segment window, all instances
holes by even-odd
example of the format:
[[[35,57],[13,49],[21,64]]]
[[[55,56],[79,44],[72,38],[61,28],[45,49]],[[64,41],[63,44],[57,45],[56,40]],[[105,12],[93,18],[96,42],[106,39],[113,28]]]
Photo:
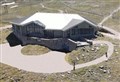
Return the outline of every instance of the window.
[[[92,28],[91,24],[90,26],[89,24],[89,28]]]
[[[29,32],[32,33],[33,31],[33,29],[30,25],[29,30]]]
[[[73,32],[70,34],[75,35],[75,29],[70,30]]]
[[[17,29],[20,30],[20,26],[17,26]]]

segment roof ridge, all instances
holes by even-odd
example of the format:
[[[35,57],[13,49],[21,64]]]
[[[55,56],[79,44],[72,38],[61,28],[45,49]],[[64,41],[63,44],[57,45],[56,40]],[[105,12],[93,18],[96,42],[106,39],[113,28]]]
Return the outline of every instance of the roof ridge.
[[[69,29],[85,21],[86,20],[82,20],[73,18],[62,30],[64,31]]]

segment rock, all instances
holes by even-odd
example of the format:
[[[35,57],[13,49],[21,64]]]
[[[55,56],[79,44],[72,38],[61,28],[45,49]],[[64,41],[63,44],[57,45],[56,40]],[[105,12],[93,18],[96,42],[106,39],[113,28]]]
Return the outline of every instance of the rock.
[[[83,57],[86,55],[82,54]]]
[[[107,73],[110,74],[110,70],[107,70]]]
[[[107,73],[107,70],[103,70],[104,73]]]
[[[78,59],[80,58],[76,57],[77,60],[80,60]]]
[[[119,54],[119,52],[114,52],[117,54]]]
[[[97,47],[96,46],[96,50],[99,50],[101,48]]]
[[[117,63],[119,61],[114,61]]]
[[[88,70],[88,72],[91,72],[91,70]]]
[[[21,69],[18,69],[18,71],[21,71]]]
[[[72,72],[70,71],[66,72],[69,74]]]
[[[107,76],[110,78],[111,78],[111,75]]]
[[[98,73],[94,72],[92,73],[96,75]]]
[[[88,52],[89,52],[89,50],[85,51]]]
[[[117,48],[116,50],[115,48],[115,52],[118,52]]]
[[[104,66],[101,66],[98,68],[103,69],[104,69]]]
[[[98,50],[95,50],[95,52],[96,54]]]
[[[100,44],[100,46],[103,46],[103,44]]]
[[[65,75],[60,75],[63,77],[65,77]]]
[[[104,69],[99,69],[102,71]]]
[[[96,49],[93,48],[90,50],[94,51]]]
[[[85,51],[85,48],[81,49],[84,51]]]

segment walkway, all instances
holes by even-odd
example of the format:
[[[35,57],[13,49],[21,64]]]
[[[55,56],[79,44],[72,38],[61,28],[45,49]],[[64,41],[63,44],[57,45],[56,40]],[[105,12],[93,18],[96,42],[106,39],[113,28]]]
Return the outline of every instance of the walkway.
[[[98,24],[101,25],[106,21],[113,16],[113,14],[119,11],[120,10],[120,6],[116,9],[111,13],[109,13],[111,14],[107,16]]]
[[[65,60],[65,55],[67,54],[63,53],[54,51],[52,51],[46,54],[37,56],[26,56],[21,54],[21,48],[22,48],[21,46],[11,47],[10,48],[9,44],[2,44],[1,46],[0,44],[1,50],[0,54],[1,52],[0,62],[4,63],[17,68],[20,69],[22,69],[28,71],[40,73],[50,73],[63,72],[67,71],[72,70],[73,66],[69,65]],[[108,45],[108,49],[107,54],[108,52],[108,57],[107,59],[105,55],[104,55],[101,57],[92,61],[85,63],[77,65],[76,64],[76,68],[81,68],[93,65],[95,65],[107,60],[112,54],[114,50],[114,47],[112,43],[107,41],[94,41],[93,44],[104,44]],[[117,32],[107,27],[104,27],[109,30],[110,30],[115,33],[116,38],[118,38],[119,40],[120,34],[120,33]],[[108,15],[108,17],[104,19],[101,23],[102,23],[108,19],[109,17]],[[4,27],[0,28],[1,31],[1,29],[10,28],[9,25],[8,27]],[[111,36],[114,37],[114,35]],[[43,4],[42,6],[44,7]],[[113,11],[114,12],[117,10]]]
[[[9,44],[4,44],[0,45],[2,49],[1,51],[2,55],[1,56],[1,60],[0,62],[4,63],[17,68],[20,69],[22,69],[28,71],[42,73],[50,73],[63,72],[67,71],[72,70],[73,66],[69,65],[65,60],[65,55],[67,54],[63,53],[54,51],[52,51],[46,54],[37,56],[26,56],[21,54],[21,48],[23,47],[19,46],[13,47],[9,47]],[[94,65],[102,62],[107,60],[112,54],[114,50],[114,48],[113,44],[107,41],[94,41],[93,44],[106,44],[108,45],[108,49],[107,54],[108,52],[108,58],[105,57],[105,55],[97,59],[90,62],[77,65],[76,64],[76,68],[82,68],[88,66]]]
[[[120,40],[120,33],[108,27],[104,26],[101,25],[106,21],[111,17],[112,17],[114,13],[118,12],[120,10],[120,6],[112,12],[111,11],[110,15],[106,16],[98,25],[100,27],[107,30],[115,35],[103,33],[103,35],[107,36],[111,38]]]
[[[76,68],[80,68],[93,65],[98,64],[109,59],[109,57],[113,54],[114,50],[114,47],[112,43],[107,41],[94,41],[93,44],[106,44],[108,47],[107,53],[108,57],[106,59],[106,55],[103,55],[103,56],[99,58],[94,60],[87,63],[80,64],[76,66]]]
[[[55,10],[59,12],[60,13],[64,13],[64,11],[60,9],[55,9],[48,7],[47,7],[42,3],[40,3],[41,7],[49,10]]]
[[[15,67],[19,69],[23,69],[24,70],[33,72],[46,73],[61,72],[67,71],[68,69],[72,69],[72,66],[67,63],[64,58],[66,54],[64,53],[53,51],[50,52],[46,54],[37,56],[28,56],[21,54],[21,51],[22,47],[20,46],[13,47],[9,47],[9,44],[3,44],[1,45],[2,49],[1,62],[8,65]]]
[[[7,28],[11,28],[13,26],[10,25],[6,25],[8,26],[0,27],[0,30],[7,29]]]

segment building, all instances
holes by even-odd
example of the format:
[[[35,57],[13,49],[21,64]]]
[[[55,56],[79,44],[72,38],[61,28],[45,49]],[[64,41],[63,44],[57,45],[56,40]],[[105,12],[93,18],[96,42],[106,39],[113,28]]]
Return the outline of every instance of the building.
[[[18,19],[11,22],[12,24],[13,29],[13,33],[22,41],[23,45],[30,44],[38,44],[46,46],[52,49],[59,50],[63,49],[64,50],[68,50],[70,51],[76,48],[77,45],[75,41],[77,40],[77,41],[83,38],[90,38],[94,37],[97,31],[97,26],[93,23],[82,17],[77,14],[67,14],[59,13],[61,14],[55,13],[41,13],[37,12],[31,16],[23,18]]]

